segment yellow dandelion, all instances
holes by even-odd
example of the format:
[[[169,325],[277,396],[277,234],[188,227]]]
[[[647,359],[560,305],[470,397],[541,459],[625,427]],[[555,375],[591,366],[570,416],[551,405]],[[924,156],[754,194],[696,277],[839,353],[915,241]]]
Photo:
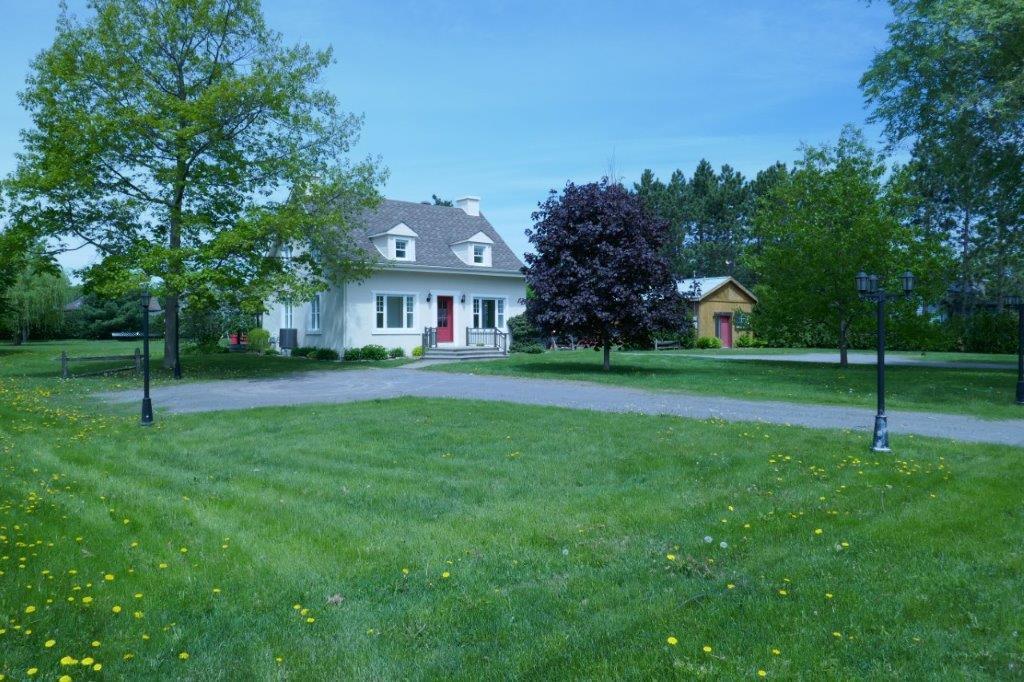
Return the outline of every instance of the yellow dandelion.
[[[44,647],[47,648],[52,648],[56,643],[57,642],[53,639],[49,639],[44,643]]]
[[[774,648],[770,650],[772,654],[773,655],[777,656],[781,654],[781,652],[778,648]]]
[[[29,676],[33,676],[37,674],[39,669],[35,667],[31,667],[27,669],[26,674]]]
[[[823,533],[823,529],[819,528],[818,528],[814,530],[814,534],[816,535],[820,535]]]
[[[276,656],[275,659],[276,662],[279,663],[283,662],[283,657],[279,656]]]
[[[832,599],[834,595],[831,593],[826,592],[825,595],[826,599]]]
[[[180,553],[184,554],[188,552],[188,548],[183,546],[179,550]]]
[[[91,642],[91,646],[95,648],[101,646],[101,642],[97,640],[95,640]]]
[[[787,596],[788,592],[784,589],[780,589],[779,591],[778,589],[778,594],[782,596]]]
[[[135,599],[141,599],[143,596],[143,594],[141,593],[136,593],[133,595]]]
[[[678,643],[678,639],[674,636],[669,636],[666,640],[668,644],[672,646],[676,646]]]
[[[82,659],[81,660],[81,665],[86,667],[91,665],[96,661],[91,657],[86,657]]]
[[[115,576],[112,574],[110,574],[109,573],[104,575],[104,580],[109,582],[115,580]]]
[[[711,654],[713,650],[712,647],[708,645],[704,645],[702,648],[702,651],[707,654]]]
[[[729,583],[726,585],[727,589],[731,590],[735,588],[735,586],[733,583]]]
[[[841,638],[842,636],[841,632],[837,631],[835,631],[831,634],[836,638]]]
[[[92,670],[98,672],[102,670],[102,664],[98,663],[96,663],[92,666]]]
[[[761,669],[760,668],[757,672],[758,677],[764,678],[767,674],[765,670]]]
[[[179,653],[178,658],[181,660],[188,660],[189,656],[188,652],[183,651]]]
[[[82,603],[84,604],[88,604],[92,603],[93,599],[91,596],[86,596],[82,598]]]
[[[66,666],[75,665],[79,662],[71,656],[66,655],[60,659],[60,664]]]
[[[444,571],[441,576],[443,579],[447,579],[450,577],[450,573],[448,571]]]
[[[30,605],[25,608],[25,612],[26,614],[30,614],[36,611],[37,610],[35,606],[34,605]]]
[[[168,564],[166,563],[160,563],[158,566],[159,569],[164,569],[168,568]]]
[[[667,560],[671,561],[675,561],[676,557],[674,554],[667,554],[666,556]]]
[[[118,614],[122,611],[122,607],[119,605],[114,605],[111,609],[113,613]]]
[[[311,617],[307,617],[309,618],[306,618],[306,622],[311,624],[315,622],[315,618]]]

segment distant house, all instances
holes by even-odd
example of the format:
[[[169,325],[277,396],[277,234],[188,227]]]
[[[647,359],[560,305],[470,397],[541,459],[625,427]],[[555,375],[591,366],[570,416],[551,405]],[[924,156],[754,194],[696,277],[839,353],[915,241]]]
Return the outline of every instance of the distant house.
[[[714,336],[721,340],[723,347],[732,348],[738,333],[744,333],[742,324],[738,325],[737,315],[749,315],[757,301],[756,296],[735,279],[729,276],[694,278],[680,280],[677,284],[678,291],[693,304],[698,338],[704,336]]]
[[[304,303],[268,301],[262,323],[276,341],[289,337],[280,330],[294,328],[297,345],[332,348],[341,351],[370,344],[410,351],[421,345],[428,357],[469,357],[508,352],[507,319],[524,312],[525,282],[522,263],[481,213],[479,197],[466,197],[456,200],[456,206],[443,206],[385,199],[378,208],[363,215],[356,242],[378,260],[372,275],[360,282],[350,282],[324,292]],[[280,254],[287,258],[291,253],[286,246]]]

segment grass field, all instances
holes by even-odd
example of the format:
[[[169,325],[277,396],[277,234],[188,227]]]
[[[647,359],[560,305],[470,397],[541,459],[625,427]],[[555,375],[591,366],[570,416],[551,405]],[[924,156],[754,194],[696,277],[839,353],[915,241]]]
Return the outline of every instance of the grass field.
[[[195,381],[249,377],[269,377],[309,371],[336,370],[372,367],[393,367],[411,361],[407,358],[375,362],[333,362],[317,361],[299,357],[265,356],[243,353],[196,354],[186,352],[180,356],[183,376],[182,380]],[[58,340],[28,344],[24,346],[0,346],[0,367],[7,366],[0,374],[12,374],[31,379],[46,379],[60,377],[60,353],[65,350],[71,357],[131,355],[140,344],[111,341]],[[140,379],[131,372],[74,378],[76,383],[87,388],[100,386],[111,388],[141,385]],[[162,367],[163,342],[151,343],[151,380],[155,385],[174,381],[171,371]],[[72,373],[91,372],[124,365],[122,361],[105,362],[71,363]]]
[[[440,365],[429,368],[435,371],[460,372],[590,381],[654,390],[681,391],[753,399],[873,407],[876,399],[876,377],[874,365],[851,365],[845,368],[830,364],[759,361],[727,361],[695,356],[696,351],[613,353],[611,372],[602,371],[600,353],[589,350],[515,354],[503,360]],[[1024,408],[1015,404],[1016,366],[1007,364],[1007,369],[949,369],[909,366],[887,367],[887,405],[890,410],[917,410],[967,414],[990,418],[1024,418]]]
[[[62,382],[25,372],[35,352],[0,359],[0,673],[11,679],[102,679],[281,679],[542,677],[711,678],[842,678],[1013,677],[1021,675],[1024,574],[1020,450],[905,438],[896,457],[869,455],[859,434],[455,401],[402,399],[359,404],[168,416],[151,429],[99,408],[76,390],[87,382]]]

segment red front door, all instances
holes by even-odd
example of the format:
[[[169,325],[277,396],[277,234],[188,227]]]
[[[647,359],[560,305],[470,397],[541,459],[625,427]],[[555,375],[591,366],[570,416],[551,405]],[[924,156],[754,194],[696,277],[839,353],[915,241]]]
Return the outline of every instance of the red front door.
[[[452,342],[454,337],[453,304],[453,297],[449,296],[437,296],[437,341],[440,343],[448,343]]]
[[[732,348],[732,320],[731,316],[722,315],[716,317],[717,329],[717,334],[716,334],[721,341],[724,348]]]

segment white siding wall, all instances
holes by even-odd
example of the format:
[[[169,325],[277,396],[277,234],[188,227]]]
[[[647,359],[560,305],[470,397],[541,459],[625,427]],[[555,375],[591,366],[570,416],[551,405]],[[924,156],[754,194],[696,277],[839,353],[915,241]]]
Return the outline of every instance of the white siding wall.
[[[294,324],[298,330],[299,344],[305,346],[331,347],[340,352],[346,348],[377,344],[388,348],[401,347],[408,353],[421,343],[423,328],[436,326],[436,311],[437,295],[452,296],[454,301],[454,346],[465,346],[465,329],[473,324],[473,297],[505,298],[505,326],[502,330],[507,332],[507,319],[524,312],[525,282],[522,277],[500,277],[476,274],[385,271],[374,274],[364,282],[347,284],[321,294],[321,333],[309,333],[309,304],[294,305]],[[415,317],[413,329],[401,332],[375,330],[375,293],[406,294],[415,296]],[[283,319],[283,304],[273,304],[263,320],[263,325],[276,340]],[[432,294],[430,303],[426,300],[428,293]],[[466,298],[465,304],[460,301],[464,294]]]

